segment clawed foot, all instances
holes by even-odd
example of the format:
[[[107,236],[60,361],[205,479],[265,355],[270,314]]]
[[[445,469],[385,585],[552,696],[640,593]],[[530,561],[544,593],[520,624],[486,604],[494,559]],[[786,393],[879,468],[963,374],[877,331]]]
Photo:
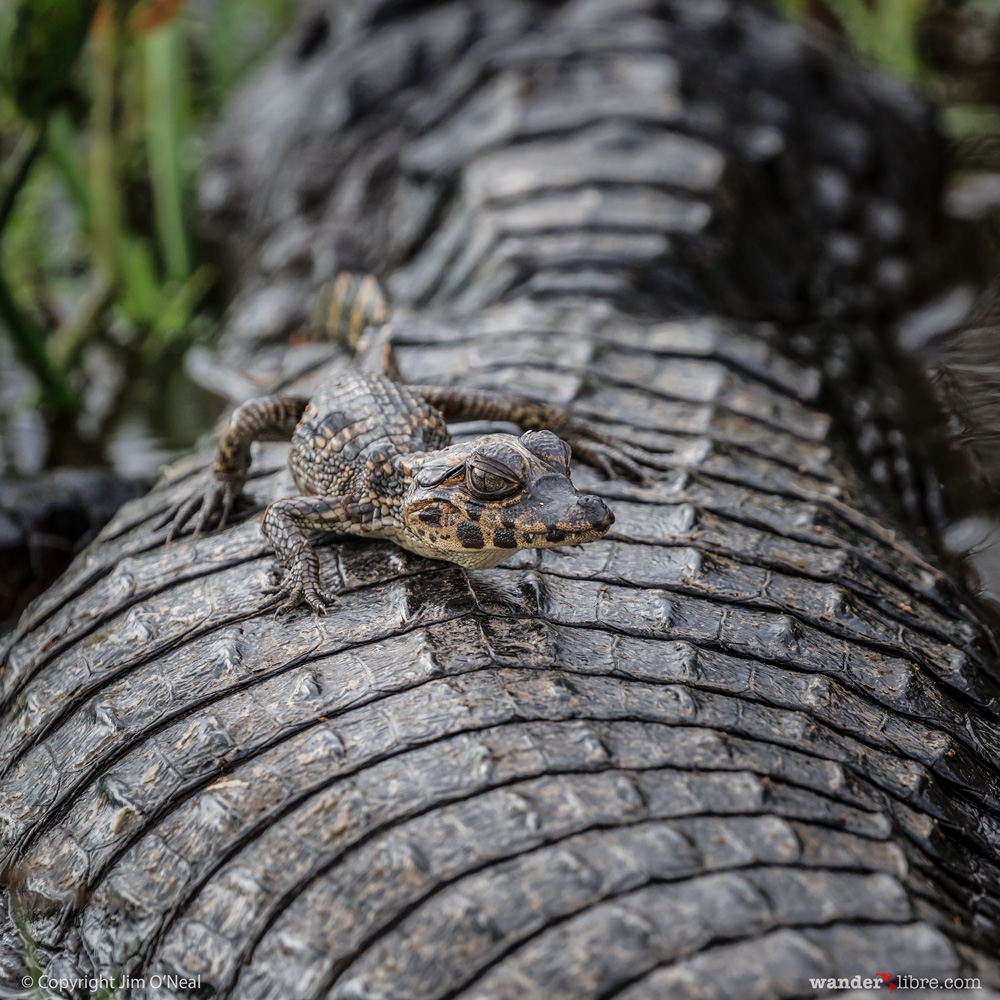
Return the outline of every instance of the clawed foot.
[[[229,480],[213,478],[206,488],[198,489],[172,506],[154,526],[158,529],[171,524],[164,544],[169,545],[181,532],[189,521],[197,514],[194,523],[193,539],[197,539],[203,530],[208,528],[215,515],[219,514],[218,529],[224,528],[236,499],[241,491],[242,485]]]
[[[282,616],[287,614],[304,604],[308,605],[316,614],[327,616],[327,606],[337,603],[337,596],[320,588],[317,575],[310,572],[308,568],[301,563],[293,569],[287,571],[279,584],[264,589],[263,593],[273,595],[278,606],[276,614]]]
[[[653,484],[646,470],[669,471],[669,466],[658,456],[621,440],[592,426],[586,422],[573,420],[566,428],[560,430],[560,436],[570,445],[574,458],[600,470],[610,479],[627,478],[647,487]]]

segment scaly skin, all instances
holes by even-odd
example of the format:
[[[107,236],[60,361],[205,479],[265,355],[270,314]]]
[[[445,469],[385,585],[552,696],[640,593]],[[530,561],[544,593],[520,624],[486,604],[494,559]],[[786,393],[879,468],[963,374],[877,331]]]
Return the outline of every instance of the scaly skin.
[[[605,535],[614,516],[600,499],[578,493],[570,479],[569,452],[613,476],[620,472],[644,479],[637,461],[647,458],[642,452],[542,404],[486,392],[400,385],[381,375],[344,371],[322,385],[311,401],[300,397],[266,397],[240,406],[222,438],[208,490],[198,490],[169,512],[168,544],[197,512],[195,535],[218,514],[221,528],[245,483],[252,441],[292,438],[289,465],[301,494],[269,505],[261,526],[286,574],[280,586],[273,590],[285,611],[304,603],[323,614],[336,597],[320,587],[318,559],[304,532],[320,529],[387,538],[412,552],[472,568],[493,567],[519,549],[583,543]],[[445,417],[506,420],[528,429],[524,435],[494,434],[453,445]]]
[[[366,327],[381,326],[387,323],[391,316],[391,309],[383,289],[374,275],[345,271],[340,271],[334,280],[321,289],[313,316],[310,332],[319,339],[335,339],[352,351],[356,351]]]

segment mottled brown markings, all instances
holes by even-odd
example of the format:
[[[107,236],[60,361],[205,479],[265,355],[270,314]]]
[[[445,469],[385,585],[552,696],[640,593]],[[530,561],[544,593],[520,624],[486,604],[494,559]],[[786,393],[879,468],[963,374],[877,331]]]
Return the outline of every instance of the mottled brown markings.
[[[541,517],[541,524],[547,531],[556,530],[558,521],[558,519],[554,512],[550,511],[545,511]]]
[[[330,336],[352,351],[357,347],[364,331],[369,326],[381,326],[387,323],[391,317],[391,310],[382,289],[374,275],[343,271],[320,290],[310,327],[314,340]]]
[[[879,540],[879,536],[871,531],[864,525],[857,524],[855,518],[845,519],[843,510],[839,509],[841,505],[833,505],[823,502],[822,506],[829,511],[837,520],[846,520],[856,530],[860,530],[863,536],[875,540]],[[897,573],[890,572],[887,568],[880,564],[873,567],[880,576],[895,582],[903,580]],[[744,486],[757,491],[757,484],[745,482],[743,478],[733,479],[734,484]],[[928,597],[938,606],[944,606],[941,601],[932,594]],[[814,543],[819,540],[810,537],[807,541]],[[307,412],[315,412],[315,408],[307,408]],[[796,495],[789,495],[788,499],[797,499]]]

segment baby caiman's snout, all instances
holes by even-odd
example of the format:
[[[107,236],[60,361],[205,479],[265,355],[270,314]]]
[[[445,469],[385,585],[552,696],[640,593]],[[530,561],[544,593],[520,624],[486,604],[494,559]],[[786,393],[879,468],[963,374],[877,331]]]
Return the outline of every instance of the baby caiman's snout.
[[[573,541],[581,541],[580,535],[588,536],[585,540],[592,540],[601,536],[607,532],[615,520],[612,512],[600,498],[586,494],[579,494],[575,505],[561,523],[547,533],[546,541],[557,543],[573,537]]]
[[[599,497],[588,494],[581,494],[578,501],[578,505],[586,519],[596,527],[603,527],[605,531],[613,524],[615,519],[613,513]]]
[[[532,513],[537,516],[544,528],[544,542],[537,540],[535,544],[553,545],[566,544],[576,544],[597,539],[604,535],[614,522],[614,515],[600,497],[578,493],[566,476],[553,476],[538,484],[536,488],[538,500]],[[530,523],[531,518],[529,514],[524,520]]]

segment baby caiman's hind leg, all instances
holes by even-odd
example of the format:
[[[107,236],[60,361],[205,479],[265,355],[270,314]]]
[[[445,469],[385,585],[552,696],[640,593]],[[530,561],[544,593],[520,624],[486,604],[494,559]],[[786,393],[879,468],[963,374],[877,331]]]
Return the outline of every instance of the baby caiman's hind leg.
[[[242,491],[250,463],[250,449],[253,441],[289,440],[309,401],[306,397],[289,396],[285,397],[261,397],[242,404],[233,414],[229,427],[222,436],[208,486],[199,488],[173,506],[159,522],[158,527],[171,523],[166,541],[167,545],[197,512],[194,530],[195,538],[206,528],[215,514],[220,513],[218,528],[224,527],[233,504]]]
[[[645,469],[664,471],[669,468],[657,456],[609,434],[587,420],[573,417],[558,409],[537,401],[486,390],[463,390],[458,388],[421,385],[410,385],[408,390],[435,408],[449,421],[482,419],[510,421],[529,431],[550,430],[569,445],[575,458],[602,471],[611,479],[623,475],[649,486],[649,480]]]
[[[318,556],[305,535],[305,530],[324,530],[357,533],[372,521],[372,505],[350,496],[299,496],[276,501],[267,508],[260,528],[273,546],[276,557],[287,573],[280,585],[267,591],[285,599],[280,611],[289,611],[306,602],[313,610],[325,615],[327,604],[335,603],[336,596],[320,587]]]

